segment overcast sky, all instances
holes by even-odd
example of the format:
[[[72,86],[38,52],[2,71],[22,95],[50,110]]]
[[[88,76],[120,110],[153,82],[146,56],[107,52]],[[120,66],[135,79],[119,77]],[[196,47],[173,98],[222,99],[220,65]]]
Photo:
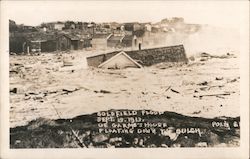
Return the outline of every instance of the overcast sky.
[[[237,28],[244,15],[244,4],[237,1],[232,2],[226,1],[217,2],[215,1],[210,2],[200,1],[159,1],[155,2],[151,1],[95,1],[92,2],[88,1],[64,1],[60,2],[52,1],[23,1],[17,2],[10,1],[12,2],[5,2],[4,11],[5,16],[9,16],[9,19],[15,20],[17,24],[34,25],[38,25],[43,22],[60,21],[64,21],[69,20],[78,21],[111,22],[111,21],[122,22],[130,22],[134,21],[145,22],[157,22],[164,18],[177,17],[183,17],[187,23],[208,24],[217,26]]]

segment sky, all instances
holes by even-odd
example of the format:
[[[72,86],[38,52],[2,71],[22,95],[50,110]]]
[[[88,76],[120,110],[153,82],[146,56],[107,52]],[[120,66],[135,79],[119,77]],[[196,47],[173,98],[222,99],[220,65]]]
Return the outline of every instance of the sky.
[[[120,22],[131,22],[135,21],[142,22],[157,22],[164,18],[179,17],[183,17],[187,23],[208,24],[215,26],[237,28],[244,18],[244,2],[234,1],[222,1],[218,2],[214,1],[211,2],[207,1],[78,1],[73,1],[8,1],[3,4],[3,14],[14,21],[18,24],[32,25],[33,26],[41,24],[42,22],[63,21],[69,20],[78,21],[84,21],[88,22],[92,21],[97,22],[109,22],[113,21]]]

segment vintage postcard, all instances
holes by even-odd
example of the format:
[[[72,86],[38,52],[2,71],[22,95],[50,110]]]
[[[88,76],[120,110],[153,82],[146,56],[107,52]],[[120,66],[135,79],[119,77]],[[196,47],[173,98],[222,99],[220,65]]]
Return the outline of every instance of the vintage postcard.
[[[249,1],[222,1],[218,2],[198,1],[48,1],[1,1],[1,147],[2,151],[1,158],[67,158],[71,157],[78,158],[176,158],[248,158],[249,138],[249,84]]]

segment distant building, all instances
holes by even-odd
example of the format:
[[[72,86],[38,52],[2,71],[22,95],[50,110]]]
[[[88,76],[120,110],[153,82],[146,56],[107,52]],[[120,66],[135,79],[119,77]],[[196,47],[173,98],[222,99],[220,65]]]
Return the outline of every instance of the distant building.
[[[61,30],[65,27],[64,23],[60,22],[58,22],[54,24],[54,29],[57,30]]]
[[[67,37],[70,41],[70,49],[73,50],[77,50],[90,47],[92,46],[91,43],[91,39],[86,36],[77,35],[71,34],[66,34],[65,37]]]
[[[49,34],[35,33],[37,34],[33,34],[27,38],[27,44],[26,42],[27,51],[25,51],[29,53],[40,52],[52,52],[57,50],[57,39],[55,35],[53,34]]]
[[[91,45],[92,43],[92,48],[97,49],[106,50],[108,45],[107,42],[108,38],[113,34],[94,34],[94,36],[92,38]]]
[[[127,31],[132,31],[143,30],[144,29],[142,25],[137,22],[133,22],[135,23],[125,23],[124,25],[124,29]]]
[[[138,44],[138,41],[136,36],[134,35],[125,35],[121,41],[121,46],[125,48],[131,47],[132,48],[137,48]]]
[[[137,47],[138,45],[137,37],[134,35],[113,35],[109,37],[107,41],[107,46],[111,48],[130,48],[132,49]]]
[[[70,50],[71,48],[71,39],[67,36],[63,34],[62,34],[58,36],[58,50],[63,51]]]
[[[125,37],[120,35],[119,36],[115,36],[114,35],[110,36],[107,40],[107,46],[111,48],[121,48],[122,46],[121,45],[122,39]]]
[[[89,47],[91,47],[91,40],[92,39],[87,36],[78,35],[70,34],[59,33],[51,32],[53,33],[41,32],[34,32],[36,33],[31,33],[13,34],[10,38],[10,52],[20,53],[24,52],[25,53],[46,52],[60,51],[71,50],[77,50]]]
[[[152,25],[150,24],[145,24],[145,30],[149,32],[153,31],[152,30]]]
[[[118,30],[116,29],[120,30],[122,25],[116,22],[111,22],[110,25],[110,29],[113,30]]]
[[[9,41],[9,48],[10,52],[19,53],[26,52],[26,37],[24,33],[12,33],[14,34],[10,34]]]

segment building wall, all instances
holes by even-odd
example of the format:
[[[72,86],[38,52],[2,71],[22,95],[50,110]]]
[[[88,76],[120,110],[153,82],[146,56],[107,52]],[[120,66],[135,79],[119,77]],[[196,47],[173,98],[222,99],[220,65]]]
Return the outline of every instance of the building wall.
[[[119,46],[120,46],[120,40],[108,40],[107,42],[107,46],[111,48],[115,48]]]
[[[107,40],[105,39],[99,38],[101,39],[97,38],[93,38],[91,42],[93,48],[98,49],[96,48],[100,49],[105,50],[107,49]]]
[[[57,42],[54,40],[48,40],[50,41],[42,42],[41,45],[41,52],[52,52],[57,50]]]
[[[71,43],[70,39],[64,36],[60,36],[58,39],[58,50],[65,51],[65,50],[69,50],[70,48]]]
[[[63,24],[55,24],[54,28],[58,30],[62,30],[63,29],[65,25]]]
[[[91,44],[91,40],[89,39],[84,39],[83,44],[83,48],[87,48],[93,46]]]
[[[79,40],[78,40],[71,40],[71,50],[76,50],[81,49],[80,45],[81,47],[80,42]]]
[[[176,45],[178,46],[173,46],[157,48],[141,50],[130,51],[126,51],[126,52],[130,57],[134,59],[134,60],[141,61],[143,66],[151,66],[151,65],[163,62],[188,62],[188,60],[186,56],[185,50],[183,45]],[[87,60],[89,66],[97,67],[102,63],[115,55],[121,51],[116,51],[107,54],[103,54],[91,57],[88,57]]]
[[[19,53],[26,52],[26,43],[27,45],[26,40],[24,37],[10,37],[9,40],[9,46],[10,52]]]
[[[189,61],[187,59],[183,45],[179,45],[179,46],[166,47],[162,48],[151,49],[139,50],[127,52],[128,55],[133,59],[141,61],[144,66],[151,66],[151,65],[163,62],[185,62]]]
[[[36,52],[41,52],[41,42],[27,42],[28,45],[27,45],[29,48],[29,52],[33,53]]]

